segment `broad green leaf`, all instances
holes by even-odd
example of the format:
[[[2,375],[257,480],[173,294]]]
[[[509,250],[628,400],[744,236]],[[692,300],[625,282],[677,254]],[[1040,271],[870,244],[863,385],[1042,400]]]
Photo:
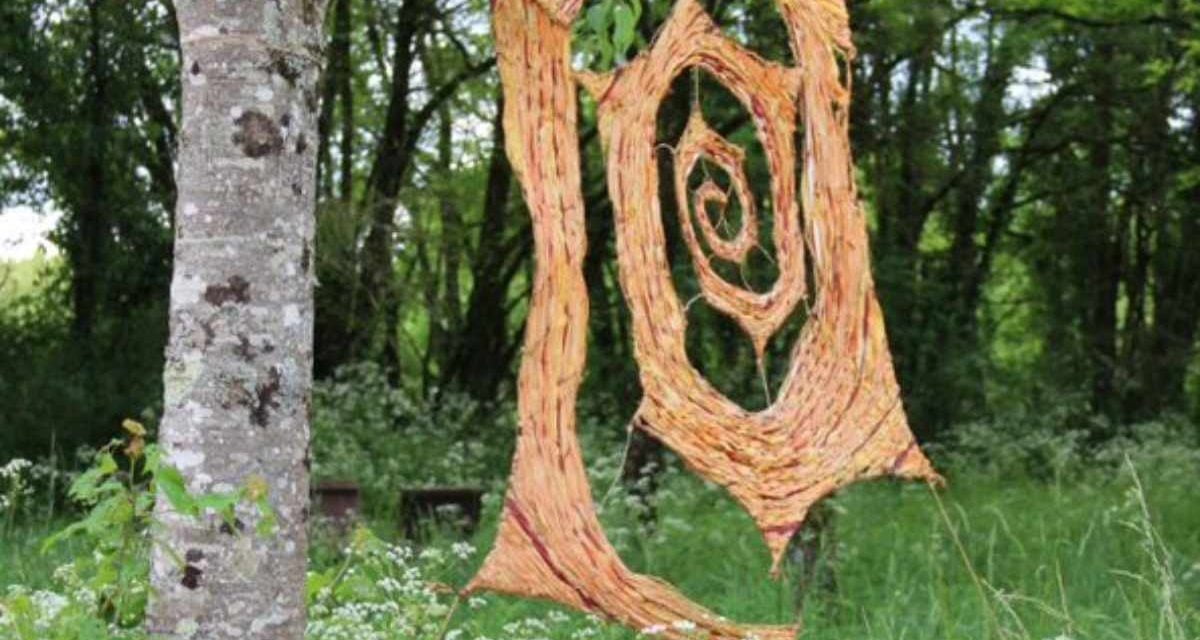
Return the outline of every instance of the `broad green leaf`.
[[[605,34],[610,22],[610,18],[609,7],[602,4],[593,6],[587,11],[586,18],[587,24],[594,34],[601,36]]]
[[[116,472],[119,468],[114,458],[111,453],[105,452],[99,456],[99,471],[103,474],[110,474]]]
[[[240,500],[238,493],[209,493],[197,496],[193,498],[193,502],[197,508],[204,510],[210,509],[220,513],[224,513],[232,509]]]
[[[337,571],[337,567],[332,567],[323,572],[310,572],[307,577],[306,584],[306,597],[307,601],[310,605],[315,601],[317,596],[323,589],[332,585],[334,581]]]
[[[622,3],[616,5],[613,10],[614,27],[613,36],[613,44],[617,57],[621,60],[626,59],[626,53],[635,40],[635,32],[636,18],[633,11],[628,5]]]
[[[161,464],[155,479],[156,483],[171,504],[177,511],[190,515],[195,515],[197,511],[196,501],[187,491],[184,480],[180,472],[172,466]]]

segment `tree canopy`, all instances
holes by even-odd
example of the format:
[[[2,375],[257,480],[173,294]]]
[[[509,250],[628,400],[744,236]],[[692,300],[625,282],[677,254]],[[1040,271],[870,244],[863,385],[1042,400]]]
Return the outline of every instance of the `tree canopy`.
[[[906,406],[919,439],[939,439],[960,424],[993,414],[1060,410],[1099,440],[1163,412],[1195,413],[1200,387],[1196,353],[1200,314],[1200,6],[1195,0],[931,0],[855,0],[849,3],[857,56],[847,72],[855,91],[849,112],[859,189],[870,218],[873,267]],[[328,17],[325,73],[311,99],[319,108],[317,199],[316,375],[327,378],[344,365],[372,360],[384,367],[393,383],[428,399],[457,390],[486,405],[511,399],[531,284],[532,234],[503,146],[501,99],[486,3],[478,0],[333,0]],[[0,290],[0,449],[26,453],[101,439],[123,416],[159,410],[175,195],[180,86],[186,81],[171,2],[115,3],[93,0],[11,0],[0,7],[0,202],[62,212],[53,240],[61,252],[32,291]],[[632,355],[632,329],[617,275],[615,236],[593,100],[580,94],[581,167],[589,249],[583,266],[592,310],[583,402],[618,426],[626,423],[640,393]],[[622,66],[653,39],[670,5],[662,1],[597,0],[587,4],[574,37],[575,65],[601,71]],[[771,207],[765,161],[741,104],[701,74],[679,80],[658,114],[661,142],[677,142],[694,101],[721,135],[750,148],[746,174],[760,209]],[[737,325],[699,301],[689,308],[688,355],[720,388],[752,408],[763,402],[753,345]],[[767,0],[703,2],[728,34],[766,58],[790,63],[783,25]],[[694,294],[699,288],[676,223],[674,187],[665,184],[661,199],[675,287]],[[723,276],[766,288],[777,274],[769,256],[755,255],[743,271],[719,264]],[[778,384],[802,312],[768,350],[768,387]]]

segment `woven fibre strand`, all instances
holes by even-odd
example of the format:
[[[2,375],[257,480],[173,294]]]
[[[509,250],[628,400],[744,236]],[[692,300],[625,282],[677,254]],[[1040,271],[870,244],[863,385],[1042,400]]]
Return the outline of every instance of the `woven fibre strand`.
[[[750,250],[758,245],[758,220],[754,202],[744,170],[744,152],[724,139],[708,127],[699,111],[694,111],[677,148],[674,165],[680,222],[689,251],[699,268],[710,263],[699,244],[689,214],[687,199],[687,181],[699,161],[706,158],[726,172],[730,178],[743,213],[742,227],[731,241],[719,235],[704,207],[709,201],[718,204],[720,215],[724,216],[728,203],[728,196],[709,178],[696,189],[693,207],[705,242],[716,256],[726,261],[743,264]]]
[[[519,432],[513,470],[495,546],[467,591],[485,589],[554,601],[611,618],[635,629],[658,628],[667,637],[793,639],[797,628],[734,624],[694,603],[660,580],[630,572],[609,543],[597,519],[576,432],[576,399],[585,364],[588,302],[582,271],[586,240],[577,131],[576,82],[596,97],[616,223],[620,278],[633,320],[635,353],[645,394],[634,422],[675,450],[696,473],[725,487],[756,521],[777,568],[785,548],[815,501],[856,480],[887,475],[934,480],[937,476],[916,445],[904,415],[868,262],[867,232],[853,182],[846,116],[850,94],[839,78],[840,67],[851,55],[847,16],[841,0],[777,0],[799,69],[768,62],[727,39],[695,0],[679,0],[652,46],[615,74],[574,73],[570,64],[570,32],[580,1],[495,0],[493,15],[499,69],[506,96],[504,118],[508,154],[533,220],[536,268],[518,387]],[[720,137],[694,112],[674,153],[682,230],[706,302],[741,325],[759,353],[806,296],[806,281],[814,282],[813,307],[792,351],[788,371],[775,401],[763,411],[747,412],[712,386],[689,362],[685,349],[686,315],[670,277],[658,189],[654,121],[673,80],[697,67],[724,85],[750,113],[770,169],[774,253],[780,276],[765,294],[744,290],[720,278],[699,244],[701,236],[716,257],[740,264],[758,243],[757,216],[743,171],[744,152]],[[699,186],[688,208],[687,178],[702,157],[726,171],[743,212],[743,228],[729,241],[718,236],[704,209],[708,203],[726,207],[729,196],[710,181]],[[802,149],[794,148],[797,122],[805,123]],[[797,185],[794,168],[801,161],[804,181]]]

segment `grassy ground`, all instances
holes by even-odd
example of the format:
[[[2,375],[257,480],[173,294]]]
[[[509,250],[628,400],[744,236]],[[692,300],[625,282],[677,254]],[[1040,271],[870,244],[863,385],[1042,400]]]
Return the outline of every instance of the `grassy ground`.
[[[670,580],[696,600],[733,619],[785,623],[795,619],[800,599],[806,639],[968,639],[981,638],[1179,640],[1200,638],[1200,510],[1189,486],[1137,479],[1125,472],[1112,478],[1059,483],[980,477],[956,479],[940,496],[921,486],[880,483],[852,488],[833,501],[833,528],[825,540],[832,579],[800,595],[795,574],[777,583],[766,578],[769,561],[749,520],[715,489],[705,488],[688,476],[674,477],[658,501],[659,524],[653,534],[614,522],[607,527],[629,565]],[[545,613],[546,606],[496,598],[491,605],[462,614],[502,639],[504,623]],[[613,630],[610,637],[625,638],[634,634]]]
[[[1191,484],[1170,479],[1138,478],[1126,471],[1052,482],[990,477],[957,477],[940,496],[921,486],[880,483],[850,489],[832,501],[832,527],[824,533],[827,579],[800,595],[795,574],[775,583],[766,578],[768,559],[748,519],[717,491],[682,473],[672,474],[653,503],[658,513],[655,526],[640,525],[638,505],[619,501],[604,512],[608,532],[631,567],[671,580],[690,596],[732,619],[789,623],[801,608],[807,639],[964,639],[987,638],[1154,640],[1193,640],[1200,637],[1200,513]],[[556,621],[545,637],[565,639],[588,624],[581,616],[552,614],[553,606],[489,596],[484,605],[460,608],[452,624],[495,640],[512,636],[504,626],[535,616]],[[67,546],[43,557],[36,541],[54,527],[44,526],[0,538],[0,591],[5,584],[48,585],[54,566],[88,550]],[[336,552],[326,546],[313,551],[316,565],[335,561]],[[635,635],[613,627],[600,631],[603,638],[631,638]],[[469,565],[444,579],[461,585],[470,575]],[[480,558],[492,532],[486,527],[476,538]]]
[[[89,552],[85,544],[75,540],[68,540],[52,549],[43,552],[42,540],[70,524],[65,518],[53,521],[18,527],[7,535],[0,532],[0,594],[10,585],[23,585],[35,589],[48,589],[54,586],[53,577],[54,569],[78,556]]]

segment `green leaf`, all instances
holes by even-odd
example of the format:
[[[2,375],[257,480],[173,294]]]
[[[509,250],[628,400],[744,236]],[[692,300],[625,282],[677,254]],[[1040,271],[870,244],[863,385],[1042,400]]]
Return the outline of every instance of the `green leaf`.
[[[88,503],[92,501],[98,492],[98,488],[101,482],[105,477],[99,468],[91,468],[81,474],[72,484],[70,490],[71,497],[79,502]]]
[[[130,524],[133,520],[135,515],[134,504],[124,496],[116,496],[111,498],[109,506],[106,510],[106,516],[104,524],[118,527]]]
[[[269,537],[274,535],[278,527],[278,520],[274,510],[267,499],[264,497],[255,502],[260,513],[260,517],[256,525],[256,533],[261,537]]]
[[[337,571],[337,567],[332,567],[323,572],[310,572],[307,577],[306,586],[306,598],[309,605],[313,604],[321,590],[332,585],[334,581]]]
[[[80,640],[104,640],[110,637],[104,624],[99,619],[88,617],[79,620],[79,636]]]
[[[605,34],[610,23],[610,8],[607,4],[593,5],[587,12],[586,17],[586,21],[588,26],[594,34],[601,36]]]
[[[617,57],[621,60],[625,60],[627,52],[634,42],[636,19],[634,12],[628,5],[622,3],[615,6],[613,12],[614,25],[613,44]]]
[[[179,512],[193,516],[198,514],[198,508],[195,500],[188,492],[182,475],[178,470],[171,466],[164,464],[159,469],[155,478],[156,483],[173,507]]]
[[[160,447],[156,444],[150,443],[146,445],[144,453],[145,463],[145,471],[152,475],[156,474],[161,464],[162,455]]]
[[[606,67],[611,64],[615,53],[613,48],[607,37],[602,37],[597,39],[600,57],[599,63],[602,67]]]
[[[140,491],[135,498],[135,508],[138,517],[146,517],[151,516],[155,501],[154,495],[147,491]]]
[[[44,539],[41,545],[40,549],[43,554],[46,553],[62,541],[72,536],[86,528],[87,523],[81,520],[72,523],[68,526]]]
[[[100,473],[107,475],[116,472],[119,467],[111,453],[105,452],[99,456],[98,463]]]
[[[197,496],[192,500],[198,509],[205,510],[210,509],[219,513],[224,513],[233,509],[239,501],[239,495],[234,492],[228,493],[210,493]]]

